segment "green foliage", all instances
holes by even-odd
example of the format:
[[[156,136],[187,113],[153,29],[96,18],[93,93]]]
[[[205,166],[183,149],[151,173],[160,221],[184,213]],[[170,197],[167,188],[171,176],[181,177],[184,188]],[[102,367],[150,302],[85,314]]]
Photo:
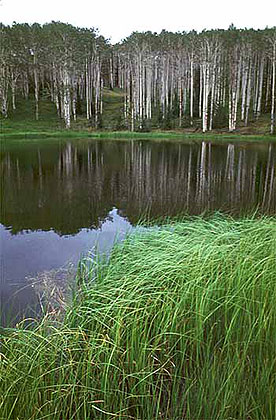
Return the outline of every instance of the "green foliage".
[[[214,116],[213,123],[214,128],[222,128],[227,127],[228,121],[228,111],[227,107],[219,107],[216,112]]]
[[[143,120],[142,123],[141,127],[136,131],[140,131],[139,132],[147,133],[151,132],[152,128],[152,121],[150,120]]]
[[[276,356],[273,350],[276,346],[275,272],[276,218],[251,218],[236,220],[215,216],[210,219],[194,218],[178,222],[173,221],[161,227],[153,226],[129,236],[123,244],[116,246],[109,260],[81,261],[77,293],[72,305],[68,309],[62,322],[51,320],[51,313],[35,327],[26,329],[21,324],[17,329],[1,331],[0,400],[0,412],[3,419],[72,419],[76,420],[107,419],[196,419],[245,419],[256,420],[275,419]]]

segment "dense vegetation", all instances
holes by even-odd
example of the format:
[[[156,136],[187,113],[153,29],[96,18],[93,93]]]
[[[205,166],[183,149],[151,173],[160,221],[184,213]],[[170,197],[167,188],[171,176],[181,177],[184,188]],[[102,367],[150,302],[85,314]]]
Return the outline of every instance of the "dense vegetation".
[[[276,239],[276,219],[270,218],[233,220],[216,216],[208,220],[197,218],[150,229],[130,236],[124,243],[116,247],[108,261],[83,261],[80,267],[76,297],[64,315],[63,322],[52,312],[35,328],[8,330],[2,332],[0,368],[0,418],[6,420],[72,419],[76,420],[107,419],[173,420],[182,419],[235,419],[260,420],[275,419],[276,355],[275,261]]]
[[[149,32],[143,33],[134,33],[120,43],[113,46],[93,29],[82,29],[58,22],[41,25],[15,24],[11,26],[1,25],[0,74],[0,97],[2,116],[7,117],[16,112],[18,100],[31,98],[35,100],[34,115],[37,121],[42,113],[40,105],[44,100],[50,100],[67,128],[80,116],[85,117],[91,126],[98,128],[104,127],[105,107],[112,107],[112,100],[117,99],[116,118],[108,128],[115,129],[149,131],[153,128],[167,129],[188,127],[201,128],[205,132],[214,128],[227,127],[232,133],[239,123],[247,126],[251,120],[257,121],[264,114],[270,115],[270,133],[275,133],[276,45],[276,28],[261,30],[237,29],[232,26],[227,30],[174,33],[163,31],[159,34]]]

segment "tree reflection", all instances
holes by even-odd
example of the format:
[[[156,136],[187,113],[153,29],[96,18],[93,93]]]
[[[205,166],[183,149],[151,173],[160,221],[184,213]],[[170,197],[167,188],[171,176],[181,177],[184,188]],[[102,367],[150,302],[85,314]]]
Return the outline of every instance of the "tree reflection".
[[[12,228],[12,232],[16,233],[24,229],[37,230],[46,230],[53,229],[61,235],[77,233],[81,228],[97,227],[114,206],[134,224],[145,215],[156,218],[162,216],[173,216],[180,213],[197,214],[207,210],[220,210],[234,213],[247,212],[258,207],[263,213],[275,213],[276,208],[275,179],[275,144],[240,144],[216,145],[204,141],[200,144],[172,143],[168,142],[152,143],[147,141],[127,142],[96,141],[85,143],[67,143],[62,145],[38,146],[32,147],[32,152],[6,148],[1,158],[2,192],[1,223]]]

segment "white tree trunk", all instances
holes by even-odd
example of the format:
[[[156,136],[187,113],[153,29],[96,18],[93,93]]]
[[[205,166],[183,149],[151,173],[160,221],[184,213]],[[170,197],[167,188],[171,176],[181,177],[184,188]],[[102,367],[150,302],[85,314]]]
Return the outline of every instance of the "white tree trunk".
[[[202,88],[203,82],[203,73],[202,66],[200,66],[200,78],[199,95],[199,118],[203,117],[202,116],[202,96],[203,86]]]
[[[247,63],[246,67],[243,67],[242,80],[242,92],[241,97],[242,95],[241,106],[241,120],[244,121],[245,117],[245,113],[246,95],[246,89],[248,81],[248,65]]]
[[[271,122],[270,133],[273,134],[275,133],[275,97],[276,71],[276,41],[275,39],[273,46],[272,68],[272,83],[271,102]]]
[[[210,73],[209,64],[204,64],[203,67],[203,100],[202,119],[202,127],[204,133],[208,130],[208,108],[209,88],[209,81]]]
[[[63,104],[64,110],[64,119],[66,128],[69,129],[71,124],[70,113],[70,102],[71,104],[70,92],[69,77],[68,72],[66,68],[66,64],[65,63],[64,76],[63,84],[64,90]]]
[[[11,75],[11,82],[12,98],[12,109],[15,110],[16,110],[16,77],[15,79],[13,72]]]
[[[193,125],[193,93],[194,81],[193,60],[191,60],[190,65],[190,124]]]
[[[245,126],[249,125],[248,124],[249,114],[251,98],[251,94],[252,88],[251,90],[252,75],[251,62],[249,65],[249,72],[248,76],[247,91],[246,105],[245,118]]]
[[[35,116],[37,121],[39,117],[38,99],[39,101],[39,88],[38,73],[36,65],[36,55],[34,53],[34,74],[35,92]]]
[[[262,55],[261,59],[259,77],[259,85],[258,94],[257,105],[256,114],[256,118],[259,118],[261,114],[261,106],[262,96],[263,82],[264,64],[264,58]]]
[[[217,65],[215,63],[212,70],[211,88],[211,92],[210,109],[210,114],[209,125],[209,129],[211,132],[213,125],[213,119],[214,105],[215,87],[216,79],[215,77]]]

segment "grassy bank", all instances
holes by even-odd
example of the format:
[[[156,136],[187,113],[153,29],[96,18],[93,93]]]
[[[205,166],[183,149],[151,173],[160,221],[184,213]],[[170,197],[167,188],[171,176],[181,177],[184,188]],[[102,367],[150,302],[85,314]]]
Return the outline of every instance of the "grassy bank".
[[[89,420],[93,419],[188,420],[220,420],[225,419],[267,420],[276,418],[275,390],[276,384],[276,288],[275,284],[276,218],[234,220],[218,216],[207,220],[195,218],[181,222],[172,222],[162,227],[131,235],[123,244],[116,246],[108,262],[82,263],[78,280],[78,291],[62,322],[54,321],[49,314],[36,328],[27,330],[20,327],[16,330],[2,331],[0,393],[0,416],[1,420],[18,419],[23,420],[56,419]]]
[[[220,134],[212,133],[198,133],[170,131],[160,132],[162,131],[154,131],[149,133],[124,131],[95,131],[71,130],[69,131],[64,129],[58,130],[36,130],[32,131],[27,129],[26,131],[20,130],[14,130],[7,133],[3,132],[0,135],[0,141],[23,140],[31,141],[32,140],[63,139],[99,139],[142,140],[160,140],[201,141],[205,140],[210,142],[229,141],[233,142],[234,141],[257,142],[262,141],[276,141],[276,136],[264,135],[244,135],[229,133]]]
[[[248,127],[244,127],[243,123],[238,127],[235,133],[228,133],[227,127],[203,134],[201,130],[201,122],[199,119],[194,121],[194,127],[188,126],[185,128],[177,130],[165,130],[154,128],[149,132],[136,132],[124,131],[122,126],[117,122],[120,120],[123,106],[123,92],[118,89],[111,91],[105,88],[103,98],[104,102],[103,125],[102,129],[96,130],[91,126],[91,122],[86,119],[84,115],[79,116],[77,121],[72,121],[71,130],[66,130],[64,126],[64,122],[57,116],[55,107],[48,99],[42,99],[39,104],[39,120],[35,121],[35,103],[33,99],[25,100],[19,97],[17,101],[16,111],[10,110],[8,118],[1,119],[0,139],[9,140],[15,138],[21,139],[25,138],[29,140],[33,139],[62,138],[92,138],[137,139],[182,139],[205,139],[209,141],[227,140],[229,141],[238,140],[253,141],[276,140],[276,136],[271,136],[269,133],[270,121],[268,113],[257,120],[252,119]]]

